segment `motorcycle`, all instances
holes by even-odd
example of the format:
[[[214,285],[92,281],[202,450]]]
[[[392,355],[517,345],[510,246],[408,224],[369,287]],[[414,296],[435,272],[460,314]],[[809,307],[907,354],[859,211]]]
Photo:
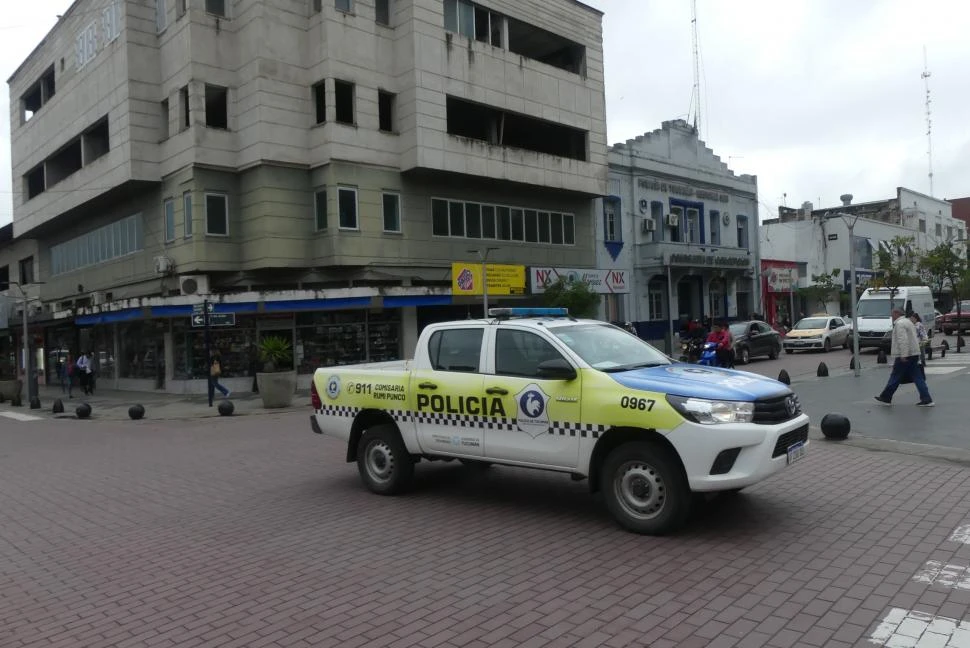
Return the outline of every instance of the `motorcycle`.
[[[698,339],[690,339],[682,342],[681,346],[682,354],[679,361],[706,366],[717,366],[717,347],[716,343],[708,342]]]

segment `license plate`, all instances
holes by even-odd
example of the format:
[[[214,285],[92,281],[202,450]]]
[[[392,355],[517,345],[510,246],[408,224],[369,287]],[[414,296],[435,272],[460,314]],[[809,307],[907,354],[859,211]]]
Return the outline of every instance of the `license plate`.
[[[798,442],[788,447],[787,452],[787,464],[790,465],[804,458],[805,454],[805,447],[804,442]]]

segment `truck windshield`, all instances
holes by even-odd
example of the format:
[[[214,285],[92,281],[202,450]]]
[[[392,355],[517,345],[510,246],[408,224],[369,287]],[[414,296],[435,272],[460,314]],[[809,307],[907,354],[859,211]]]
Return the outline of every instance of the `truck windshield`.
[[[900,308],[904,302],[900,299],[892,300],[892,306],[889,299],[867,299],[858,301],[857,310],[857,317],[890,318],[892,307]]]
[[[615,327],[603,324],[584,324],[575,326],[554,327],[549,330],[560,340],[593,368],[603,371],[613,372],[639,368],[671,364],[670,359],[658,350],[640,339]]]

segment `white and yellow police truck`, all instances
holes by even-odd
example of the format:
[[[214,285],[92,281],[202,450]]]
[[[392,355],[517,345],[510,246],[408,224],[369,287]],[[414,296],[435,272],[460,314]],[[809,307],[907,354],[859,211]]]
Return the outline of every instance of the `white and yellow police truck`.
[[[672,362],[670,358],[632,334],[604,322],[571,318],[563,309],[491,309],[488,319],[431,324],[421,332],[413,361],[321,368],[315,372],[311,394],[314,410],[310,425],[315,433],[332,435],[347,442],[346,462],[356,461],[364,485],[377,494],[394,494],[407,489],[419,460],[458,460],[473,467],[499,464],[558,471],[589,481],[591,491],[601,491],[608,509],[621,526],[638,533],[659,534],[672,531],[685,521],[696,493],[738,490],[762,480],[804,457],[808,443],[809,420],[792,391],[781,382],[744,372]]]

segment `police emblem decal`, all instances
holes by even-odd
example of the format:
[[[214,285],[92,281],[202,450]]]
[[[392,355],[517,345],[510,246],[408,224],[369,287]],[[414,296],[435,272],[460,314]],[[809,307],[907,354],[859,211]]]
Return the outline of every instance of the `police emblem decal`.
[[[341,385],[339,376],[334,375],[329,378],[327,383],[326,392],[329,398],[334,399],[338,397],[340,393],[340,389]]]
[[[515,396],[517,407],[517,417],[516,421],[518,429],[534,437],[548,433],[549,427],[549,419],[547,409],[547,404],[550,398],[539,386],[533,383],[528,385]]]

